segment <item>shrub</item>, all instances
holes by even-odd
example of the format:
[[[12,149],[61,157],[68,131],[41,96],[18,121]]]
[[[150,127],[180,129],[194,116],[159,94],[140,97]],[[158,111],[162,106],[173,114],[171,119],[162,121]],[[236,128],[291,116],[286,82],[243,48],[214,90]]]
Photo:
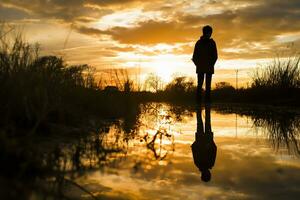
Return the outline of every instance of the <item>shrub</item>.
[[[230,83],[226,82],[217,82],[215,86],[215,89],[218,90],[225,90],[223,89],[228,90],[234,90],[234,88]]]
[[[195,91],[195,87],[196,88],[193,80],[192,80],[187,77],[175,77],[166,87],[166,91],[169,92],[180,93],[191,92]]]

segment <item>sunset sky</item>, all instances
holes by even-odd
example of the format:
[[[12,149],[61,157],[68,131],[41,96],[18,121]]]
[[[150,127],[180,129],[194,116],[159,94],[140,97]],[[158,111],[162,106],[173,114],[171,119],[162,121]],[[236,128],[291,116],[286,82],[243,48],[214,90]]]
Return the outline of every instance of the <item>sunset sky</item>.
[[[218,46],[219,58],[216,65],[215,81],[222,80],[233,81],[235,76],[234,69],[239,68],[242,81],[246,81],[252,68],[267,61],[280,51],[284,51],[291,46],[297,50],[300,45],[300,0],[169,0],[20,0],[0,0],[0,19],[23,28],[27,40],[40,43],[43,54],[63,55],[70,64],[81,64],[86,63],[96,67],[98,71],[109,68],[141,68],[143,73],[156,72],[166,81],[170,80],[172,74],[182,74],[194,76],[195,68],[190,59],[195,43],[200,36],[202,26],[208,24],[214,28],[213,37]]]

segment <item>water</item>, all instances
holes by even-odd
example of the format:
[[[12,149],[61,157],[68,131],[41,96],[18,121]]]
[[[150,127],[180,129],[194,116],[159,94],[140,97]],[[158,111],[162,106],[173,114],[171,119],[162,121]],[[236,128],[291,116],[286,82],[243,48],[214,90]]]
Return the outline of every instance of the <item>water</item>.
[[[59,147],[66,159],[59,158],[58,168],[64,171],[63,177],[72,183],[66,182],[61,188],[62,193],[70,199],[131,199],[182,199],[188,200],[209,199],[300,199],[300,156],[298,148],[299,142],[299,119],[298,114],[278,111],[247,112],[242,109],[231,110],[223,107],[187,108],[172,106],[165,104],[152,103],[141,106],[141,114],[137,116],[111,123],[99,133],[92,134],[87,138],[81,139],[75,144],[66,144]],[[210,144],[205,150],[201,150],[202,146],[196,145],[195,150],[212,154],[204,157],[210,161],[205,164],[209,166],[214,165],[209,170],[211,175],[210,180],[206,182],[201,179],[202,174],[194,162],[191,145],[195,142],[195,132],[202,130],[208,134],[205,140]],[[30,193],[30,199],[38,199],[45,195],[41,192]],[[206,149],[213,148],[213,142],[216,146],[216,157],[214,162],[214,151]],[[207,170],[205,166],[201,166],[203,171]]]

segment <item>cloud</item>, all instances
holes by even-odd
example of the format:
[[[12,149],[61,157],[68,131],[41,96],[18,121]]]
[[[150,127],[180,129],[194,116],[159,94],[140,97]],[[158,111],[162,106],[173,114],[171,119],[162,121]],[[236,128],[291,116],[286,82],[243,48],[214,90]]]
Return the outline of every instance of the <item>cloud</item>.
[[[103,197],[112,193],[116,194],[123,197],[125,193],[117,193],[127,187],[126,194],[130,194],[139,199],[146,197],[149,199],[238,199],[297,199],[299,192],[298,186],[300,177],[299,172],[299,166],[290,165],[286,163],[282,164],[278,161],[282,159],[275,156],[271,149],[264,143],[257,144],[257,138],[244,138],[216,137],[215,141],[218,147],[217,158],[215,165],[211,171],[212,175],[212,180],[208,183],[201,182],[199,171],[193,162],[192,154],[189,144],[182,144],[176,143],[176,151],[164,160],[166,165],[161,165],[150,157],[143,145],[141,145],[117,165],[117,168],[110,168],[109,173],[104,173],[96,172],[91,174],[84,179],[89,185],[90,189],[98,188],[98,185],[103,184],[100,188],[111,188],[111,190],[103,191]],[[136,171],[132,170],[132,163],[138,163],[140,164]]]
[[[0,4],[5,7],[9,8],[13,7],[26,12],[32,17],[38,17],[46,19],[50,18],[53,19],[59,19],[68,22],[77,22],[77,19],[90,19],[88,20],[94,19],[94,21],[107,14],[114,12],[117,6],[122,7],[128,9],[129,5],[133,5],[145,2],[141,0],[3,0]],[[155,0],[156,2],[161,0]]]
[[[300,4],[299,0],[291,0],[287,1],[277,0],[222,0],[200,1],[181,1],[177,0],[169,1],[156,0],[154,1],[132,0],[15,0],[2,0],[0,4],[0,18],[10,21],[14,21],[28,19],[40,19],[40,21],[57,19],[57,23],[66,24],[74,23],[74,30],[79,33],[92,37],[96,40],[108,40],[125,45],[141,45],[150,47],[162,43],[173,45],[180,44],[185,46],[173,48],[173,53],[177,55],[184,54],[191,54],[193,47],[193,43],[201,36],[201,27],[206,24],[212,25],[214,29],[213,37],[217,43],[220,56],[221,59],[254,59],[270,57],[274,55],[274,50],[282,49],[290,42],[296,41],[295,46],[300,46],[298,41],[289,39],[285,40],[278,40],[278,36],[300,35]],[[145,52],[148,56],[153,52],[153,56],[160,53],[160,49],[152,52],[149,51]],[[120,16],[126,25],[120,25],[120,23],[112,23],[111,16],[114,15],[113,22],[120,22]],[[131,13],[130,9],[140,10],[139,12]],[[154,18],[153,12],[157,14]],[[129,17],[126,13],[130,13]],[[161,51],[162,54],[166,51]]]
[[[197,15],[184,12],[178,12],[172,16],[171,20],[148,20],[140,22],[135,27],[116,27],[103,31],[97,31],[101,34],[109,35],[115,40],[125,44],[130,44],[153,45],[159,43],[169,43],[167,44],[184,43],[195,41],[201,34],[201,27],[206,24],[211,24],[214,28],[214,37],[217,42],[222,58],[261,58],[273,55],[272,49],[285,47],[286,45],[276,42],[276,36],[296,32],[299,34],[300,26],[299,22],[300,3],[294,0],[290,1],[280,1],[276,0],[271,2],[267,1],[255,1],[233,0],[231,1],[211,1],[207,6],[223,7],[223,11],[220,13],[205,15]],[[186,48],[186,53],[190,53],[192,49]],[[230,51],[227,49],[236,49],[236,51]],[[266,12],[267,9],[271,12]],[[228,10],[225,8],[231,8]]]
[[[195,35],[195,33],[200,30],[197,28],[184,27],[184,24],[179,24],[175,22],[170,22],[158,21],[148,20],[150,21],[141,22],[135,27],[131,28],[121,27],[115,27],[106,31],[106,34],[112,35],[112,38],[122,43],[131,44],[147,44],[168,43],[173,43],[190,41],[193,38],[190,36]]]
[[[12,8],[16,8],[25,12],[32,18],[53,19],[57,19],[62,20],[66,22],[76,22],[76,19],[89,18],[94,18],[95,20],[102,16],[102,15],[107,14],[107,9],[100,10],[85,6],[88,1],[80,0],[4,0],[0,3],[3,7]]]
[[[21,20],[27,18],[29,15],[25,12],[19,9],[13,8],[7,8],[3,7],[0,3],[0,20],[5,20],[3,19],[10,20]]]
[[[87,27],[83,26],[75,26],[74,28],[80,33],[89,35],[98,36],[103,35],[101,34],[106,34],[106,32],[96,28]]]

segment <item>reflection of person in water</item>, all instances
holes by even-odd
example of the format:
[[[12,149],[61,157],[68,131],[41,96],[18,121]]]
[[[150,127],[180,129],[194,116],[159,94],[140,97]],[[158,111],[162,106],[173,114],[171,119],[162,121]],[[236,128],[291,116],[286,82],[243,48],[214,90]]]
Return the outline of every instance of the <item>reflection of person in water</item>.
[[[195,165],[199,168],[199,170],[201,173],[201,179],[206,182],[210,181],[211,177],[210,169],[214,166],[215,160],[216,159],[217,147],[213,139],[213,133],[211,129],[211,128],[210,105],[206,105],[205,108],[205,130],[204,130],[202,118],[201,113],[201,107],[197,108],[197,130],[195,134],[195,140],[191,147],[192,149],[193,157]]]

